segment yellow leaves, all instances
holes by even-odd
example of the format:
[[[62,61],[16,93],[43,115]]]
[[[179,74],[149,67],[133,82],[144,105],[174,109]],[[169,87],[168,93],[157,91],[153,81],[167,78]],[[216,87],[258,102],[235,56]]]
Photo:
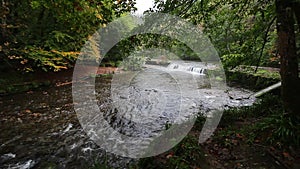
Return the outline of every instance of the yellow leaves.
[[[103,20],[104,19],[102,15],[98,13],[95,14],[96,18],[97,18],[101,20]]]
[[[272,62],[279,62],[279,57],[271,57],[269,60]]]
[[[27,113],[31,113],[31,110],[27,109],[24,111]]]
[[[53,70],[56,72],[62,69],[69,69],[65,66],[54,66],[55,69]]]
[[[19,62],[24,65],[25,64],[29,61],[26,59],[23,60]]]
[[[23,52],[24,56],[16,56],[14,55],[8,56],[8,58],[14,60],[18,59],[20,64],[24,65],[23,70],[27,72],[32,72],[34,68],[33,66],[32,68],[32,64],[35,64],[43,70],[46,71],[51,70],[56,72],[61,70],[64,69],[68,69],[68,66],[70,66],[72,62],[76,60],[80,52],[73,52],[75,51],[67,52],[55,50],[50,50],[50,51],[35,47],[27,47],[29,48],[25,48],[22,52]]]
[[[81,53],[79,52],[62,52],[69,55],[79,55]]]
[[[60,55],[64,57],[71,56],[76,56],[80,54],[80,52],[72,52],[74,51],[68,52],[61,52],[56,50],[52,50],[50,51],[56,54]]]
[[[26,72],[33,72],[34,71],[31,67],[27,67],[23,70]]]
[[[12,59],[16,59],[18,58],[14,55],[11,55],[7,57],[12,60]]]

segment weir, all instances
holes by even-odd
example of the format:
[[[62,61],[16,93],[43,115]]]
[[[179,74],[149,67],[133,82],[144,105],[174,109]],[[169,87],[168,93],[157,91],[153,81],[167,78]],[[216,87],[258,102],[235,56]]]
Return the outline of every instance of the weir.
[[[186,73],[190,73],[202,75],[205,75],[206,69],[204,65],[197,66],[188,64],[184,65],[185,64],[171,63],[167,68],[170,70],[174,70],[181,71]]]

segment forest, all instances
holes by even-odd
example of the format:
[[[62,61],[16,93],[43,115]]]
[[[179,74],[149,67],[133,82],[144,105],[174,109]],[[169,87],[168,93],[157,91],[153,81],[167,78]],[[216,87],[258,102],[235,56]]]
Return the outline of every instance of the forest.
[[[153,0],[153,6],[139,15],[134,13],[139,9],[136,5],[138,0],[68,0],[1,0],[0,15],[0,168],[90,168],[97,169],[120,168],[221,168],[245,168],[295,169],[300,167],[300,114],[299,110],[300,90],[299,70],[300,60],[300,0]],[[148,146],[143,155],[131,155],[140,150],[134,141],[126,144],[121,139],[144,137],[146,141],[158,133],[164,133],[168,138],[155,138]],[[118,138],[106,138],[103,131],[95,127],[103,119],[108,126],[124,136]],[[209,127],[210,137],[199,143],[201,136],[207,125],[216,124],[215,128]],[[155,152],[163,144],[170,146],[166,151],[151,156],[146,153]],[[91,103],[96,104],[98,114],[93,114]],[[184,122],[177,122],[173,116],[180,116]],[[180,132],[188,129],[186,136]],[[104,147],[109,143],[113,149]],[[174,35],[183,35],[182,40]],[[190,117],[193,123],[189,129]]]

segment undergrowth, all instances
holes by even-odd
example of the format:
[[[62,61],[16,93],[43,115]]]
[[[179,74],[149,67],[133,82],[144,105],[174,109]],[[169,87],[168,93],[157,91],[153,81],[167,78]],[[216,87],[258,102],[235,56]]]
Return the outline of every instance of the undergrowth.
[[[280,98],[277,96],[271,95],[267,95],[250,107],[235,108],[227,110],[224,113],[221,121],[220,126],[226,129],[218,133],[215,137],[217,138],[231,135],[233,133],[240,133],[244,135],[246,139],[246,142],[251,144],[258,140],[264,144],[269,145],[278,144],[284,147],[292,146],[299,149],[300,132],[299,119],[288,114],[285,114],[282,105]],[[236,125],[237,121],[241,123],[241,125]]]
[[[198,139],[190,135],[188,135],[177,145],[173,148],[167,152],[158,156],[154,157],[145,158],[140,160],[139,165],[140,168],[155,169],[163,169],[167,168],[171,169],[175,168],[186,169],[192,168],[198,166],[203,166],[205,165],[204,154],[201,148],[198,143]]]

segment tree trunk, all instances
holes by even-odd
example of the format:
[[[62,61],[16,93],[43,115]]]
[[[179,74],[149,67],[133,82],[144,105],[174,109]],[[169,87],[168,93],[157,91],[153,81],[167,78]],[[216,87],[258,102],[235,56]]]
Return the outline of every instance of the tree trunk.
[[[0,41],[0,45],[2,45],[6,40],[6,35],[7,37],[6,30],[6,17],[9,11],[6,3],[4,0],[1,1],[1,5],[0,9],[2,10],[0,13],[1,16],[0,17],[1,22],[0,25],[1,29],[0,27],[2,33],[1,34]]]
[[[276,0],[277,25],[278,41],[278,49],[280,57],[280,62],[281,64],[280,71],[282,83],[282,87],[281,90],[284,108],[287,113],[297,114],[299,103],[299,85],[298,66],[298,62],[296,45],[295,32],[295,21],[293,8],[292,1],[294,0]]]

